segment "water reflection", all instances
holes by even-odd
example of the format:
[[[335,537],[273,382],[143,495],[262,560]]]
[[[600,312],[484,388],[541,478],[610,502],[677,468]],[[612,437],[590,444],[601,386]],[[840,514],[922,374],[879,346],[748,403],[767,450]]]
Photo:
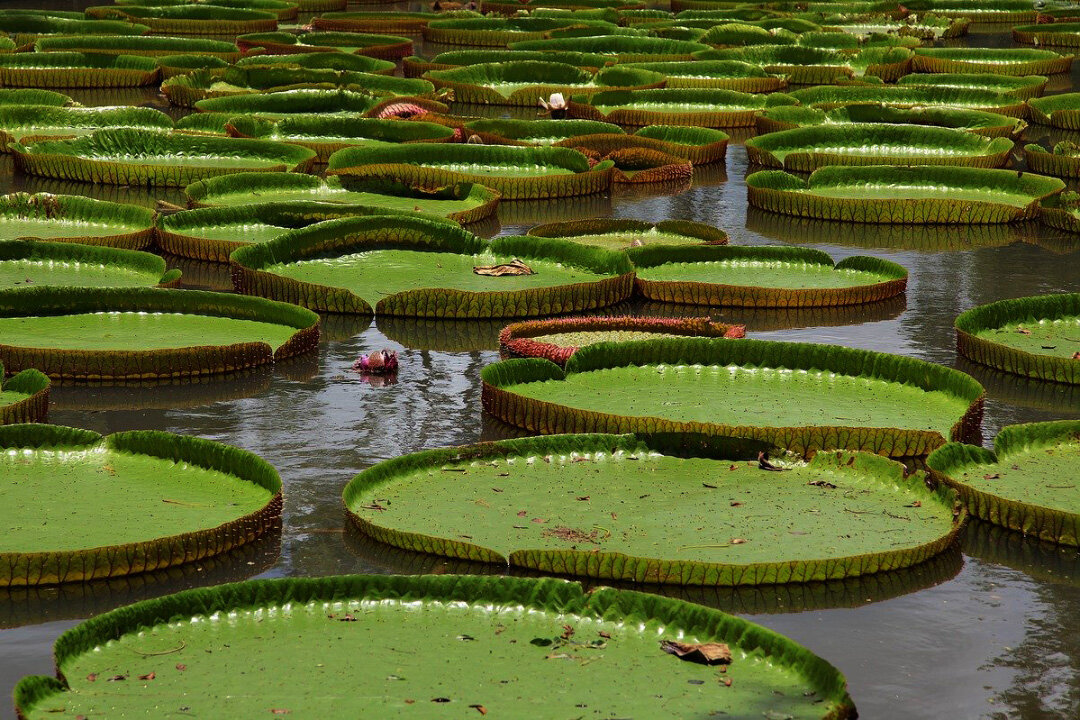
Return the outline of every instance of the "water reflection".
[[[479,350],[497,350],[499,332],[513,320],[499,319],[459,320],[404,318],[389,316],[382,316],[377,319],[378,328],[391,340],[409,348],[447,352],[465,352]]]
[[[497,212],[504,234],[523,233],[533,226],[543,223],[562,221],[591,217],[606,217],[610,215],[612,202],[610,196],[603,194],[595,194],[586,196],[541,200],[500,201]]]
[[[812,327],[844,326],[896,319],[903,313],[907,305],[905,296],[901,295],[880,302],[850,306],[819,308],[781,308],[773,309],[751,308],[712,308],[701,306],[663,303],[652,301],[635,301],[631,306],[635,314],[658,317],[697,317],[708,315],[715,321],[745,325],[748,332],[760,332]]]
[[[270,387],[274,371],[274,366],[256,368],[243,372],[158,382],[136,382],[116,385],[54,383],[50,396],[50,408],[56,411],[92,411],[166,409],[183,409],[259,395]]]

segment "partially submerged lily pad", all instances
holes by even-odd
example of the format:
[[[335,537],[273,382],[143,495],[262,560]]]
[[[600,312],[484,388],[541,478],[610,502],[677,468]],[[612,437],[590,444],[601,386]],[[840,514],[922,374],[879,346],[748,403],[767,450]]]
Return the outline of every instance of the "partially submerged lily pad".
[[[1080,547],[1080,485],[1076,481],[1076,469],[1080,463],[1080,421],[1074,420],[1006,426],[995,438],[993,451],[952,442],[935,451],[927,460],[928,467],[956,489],[972,515],[1046,541]]]
[[[418,453],[379,464],[355,477],[343,493],[349,518],[366,534],[397,547],[548,572],[611,580],[688,585],[744,585],[833,580],[914,565],[936,555],[954,542],[965,520],[952,490],[929,491],[921,474],[907,477],[901,464],[868,453],[820,452],[811,462],[761,463],[747,442],[715,440],[700,450],[679,448],[680,436],[642,440],[626,435],[567,435],[515,440]],[[843,527],[845,543],[836,543],[836,527]],[[903,531],[901,544],[888,533]]]
[[[591,431],[622,432],[693,432],[754,438],[803,454],[838,448],[865,450],[893,457],[923,456],[950,439],[962,440],[973,435],[982,419],[983,389],[974,379],[956,370],[910,358],[836,346],[749,340],[699,339],[694,338],[596,344],[582,348],[567,361],[565,371],[542,359],[510,360],[487,366],[482,372],[484,409],[499,420],[538,434]]]
[[[450,318],[524,317],[575,312],[605,307],[628,298],[632,289],[632,272],[628,259],[620,253],[565,242],[524,237],[501,237],[489,244],[469,232],[445,223],[416,217],[376,216],[331,220],[283,235],[267,243],[241,248],[230,255],[234,282],[239,291],[300,304],[312,309],[329,312]],[[524,265],[522,272],[498,272],[502,265]]]
[[[134,605],[91,619],[60,637],[55,651],[60,680],[39,676],[24,678],[16,690],[17,710],[28,720],[52,717],[55,709],[72,716],[108,707],[130,715],[152,713],[168,687],[176,704],[201,714],[219,712],[232,717],[289,713],[324,718],[340,712],[390,714],[406,705],[431,711],[457,708],[460,715],[524,716],[542,712],[563,716],[579,712],[582,704],[606,717],[692,716],[717,710],[739,715],[767,713],[796,720],[846,720],[856,715],[840,671],[791,640],[744,620],[694,604],[631,591],[585,587],[561,580],[466,576],[369,576],[263,580],[191,591]],[[724,674],[732,683],[702,695],[703,676],[717,686],[717,670],[664,653],[659,642],[666,639],[712,647],[726,646],[733,657]],[[234,670],[257,657],[293,680],[283,685],[267,673],[241,675]],[[418,697],[409,679],[424,678],[429,691]],[[329,681],[341,674],[354,678],[346,688]],[[624,682],[649,687],[651,692],[626,692]],[[444,663],[449,668],[471,667],[466,675],[438,668]],[[516,679],[504,683],[507,668],[518,668]],[[373,663],[394,672],[364,672]],[[113,675],[132,678],[130,682],[106,682]],[[319,663],[308,653],[312,647],[320,648]],[[153,673],[153,682],[135,679]]]
[[[251,453],[206,440],[153,431],[122,432],[105,437],[91,431],[61,426],[20,424],[0,427],[0,466],[7,481],[0,488],[0,501],[14,510],[0,544],[0,586],[46,585],[126,575],[201,560],[253,541],[281,522],[281,480],[274,468]],[[55,522],[56,504],[72,497],[80,501],[65,503],[64,522]]]
[[[562,366],[580,347],[601,342],[618,342],[673,337],[722,337],[735,339],[745,337],[745,326],[714,322],[707,318],[678,318],[611,316],[578,317],[525,321],[509,324],[499,333],[499,348],[502,358],[543,358]]]
[[[1036,217],[1039,201],[1061,192],[1065,184],[1058,179],[1004,170],[951,167],[866,166],[862,167],[828,166],[815,171],[807,180],[780,171],[769,170],[751,174],[746,180],[750,205],[767,211],[818,219],[876,223],[994,223],[1011,222]]]
[[[533,227],[528,231],[528,235],[540,237],[559,238],[577,243],[615,250],[624,250],[636,245],[722,245],[728,242],[728,233],[713,226],[697,222],[678,220],[667,220],[656,223],[629,219],[594,219],[547,223]]]
[[[1018,43],[1038,46],[1061,47],[1069,49],[1080,48],[1080,22],[1054,22],[1031,25],[1019,25],[1012,28],[1013,39]]]
[[[849,256],[837,263],[826,253],[814,249],[783,246],[652,246],[632,249],[628,251],[636,273],[635,288],[649,300],[695,305],[754,307],[819,307],[862,304],[891,298],[905,292],[907,284],[907,271],[900,265],[883,259],[864,256]]]
[[[149,246],[153,240],[153,212],[144,208],[72,195],[14,193],[0,197],[0,243],[19,238],[32,238],[139,250]]]
[[[624,134],[622,128],[617,125],[589,120],[561,119],[549,119],[521,120],[498,118],[484,118],[464,123],[464,129],[467,135],[477,135],[485,144],[508,145],[556,145],[572,141],[578,137],[596,134]]]
[[[1003,300],[976,307],[959,315],[955,322],[958,352],[975,362],[1018,375],[1063,383],[1080,384],[1080,293],[1062,293]]]
[[[190,377],[243,370],[314,350],[319,340],[318,316],[304,309],[282,303],[212,292],[130,288],[89,289],[42,287],[0,291],[0,359],[11,369],[37,368],[54,378],[84,381],[106,381]]]
[[[316,156],[315,151],[278,142],[165,133],[158,131],[121,128],[100,130],[73,140],[35,142],[27,146],[16,144],[12,146],[18,168],[29,174],[61,179],[110,184],[156,186],[184,186],[204,178],[246,171],[278,172],[303,171],[310,168]]]
[[[44,242],[37,240],[12,240],[0,243],[0,290],[46,286],[89,287],[146,287],[158,285],[173,285],[180,280],[180,270],[166,272],[166,260],[151,253],[70,243]]]
[[[3,363],[0,361],[0,425],[19,423],[44,422],[47,416],[50,385],[49,378],[36,369],[25,369],[5,381]]]

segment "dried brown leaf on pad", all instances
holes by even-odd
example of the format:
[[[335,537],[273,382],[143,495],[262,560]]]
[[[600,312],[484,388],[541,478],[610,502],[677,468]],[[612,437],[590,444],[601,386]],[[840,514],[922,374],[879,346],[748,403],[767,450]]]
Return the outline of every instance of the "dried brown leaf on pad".
[[[684,643],[668,640],[661,640],[660,645],[662,650],[667,653],[672,654],[684,660],[709,665],[721,664],[725,665],[732,663],[732,657],[729,646],[724,643],[704,643],[700,644]]]
[[[485,266],[475,266],[473,269],[474,274],[488,276],[511,276],[532,275],[537,273],[519,259],[514,258],[511,262]]]

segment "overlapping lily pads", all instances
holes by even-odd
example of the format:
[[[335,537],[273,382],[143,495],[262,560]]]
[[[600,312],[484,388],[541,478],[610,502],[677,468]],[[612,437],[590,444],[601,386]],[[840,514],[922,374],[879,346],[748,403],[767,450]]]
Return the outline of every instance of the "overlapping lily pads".
[[[197,180],[224,174],[249,171],[275,172],[304,171],[312,166],[317,153],[307,148],[270,141],[200,136],[121,128],[100,130],[73,140],[35,142],[29,145],[16,144],[12,146],[17,166],[25,173],[60,179],[111,184],[154,186],[185,186]]]
[[[523,61],[558,62],[593,71],[616,63],[618,59],[616,55],[567,51],[548,52],[534,51],[502,51],[486,49],[484,50],[458,50],[441,53],[430,59],[415,56],[404,58],[402,62],[403,74],[407,77],[418,77],[431,70],[440,70],[506,60]]]
[[[926,106],[978,110],[1020,118],[1025,116],[1026,104],[1018,98],[1000,94],[990,90],[977,90],[954,88],[933,88],[890,85],[849,85],[845,86],[821,86],[793,91],[790,96],[802,104],[826,110],[846,105],[871,103],[903,108],[913,108]]]
[[[1025,0],[905,0],[904,8],[922,13],[931,13],[944,17],[969,19],[974,22],[991,23],[1017,23],[1034,22],[1036,17],[1036,9]]]
[[[305,32],[297,34],[288,32],[246,34],[237,37],[237,44],[245,52],[257,49],[270,54],[292,54],[340,51],[390,61],[409,55],[412,51],[412,42],[410,38],[401,36],[363,33],[331,32]]]
[[[0,32],[5,34],[20,48],[30,45],[44,37],[112,34],[119,35],[141,35],[150,32],[149,26],[134,24],[123,21],[78,19],[74,18],[52,16],[26,11],[22,13],[0,16]]]
[[[753,125],[756,114],[767,107],[797,103],[794,99],[784,94],[758,95],[728,90],[664,88],[647,90],[598,92],[588,98],[575,98],[570,107],[571,116],[639,127],[658,124],[695,126],[713,128],[748,127]]]
[[[618,316],[589,316],[525,321],[509,324],[499,333],[499,348],[502,358],[543,358],[562,366],[580,347],[601,342],[615,342],[672,337],[722,337],[737,339],[745,336],[745,326],[714,322],[707,318],[673,318]]]
[[[35,369],[25,369],[5,381],[4,363],[0,362],[0,426],[15,423],[43,422],[47,418],[50,383],[47,376]]]
[[[1065,183],[1057,179],[1003,170],[932,166],[917,167],[887,166],[848,167],[828,166],[815,171],[807,180],[779,171],[763,171],[747,176],[748,201],[753,206],[767,211],[818,219],[876,223],[1003,223],[1032,218],[1037,215],[1039,201],[1062,191]]]
[[[495,16],[472,18],[454,18],[429,22],[422,29],[422,35],[426,41],[434,43],[480,47],[505,47],[510,42],[545,39],[552,30],[571,27],[590,27],[610,32],[617,30],[617,25],[600,20],[584,19],[568,15],[564,17],[527,16],[506,18]]]
[[[6,152],[12,143],[31,143],[37,140],[50,139],[66,139],[88,134],[98,129],[119,127],[160,129],[165,130],[172,129],[174,121],[165,114],[155,109],[139,107],[84,107],[12,106],[2,105],[0,109],[0,151]]]
[[[155,60],[146,57],[126,55],[102,55],[87,53],[63,52],[0,54],[0,84],[7,87],[50,88],[92,88],[137,87],[153,84],[159,78],[159,70]]]
[[[545,713],[576,713],[582,703],[606,716],[694,715],[718,709],[734,714],[769,712],[781,717],[845,720],[856,715],[842,675],[833,666],[792,641],[749,622],[699,605],[637,592],[583,587],[562,580],[467,576],[388,576],[374,575],[256,581],[187,592],[130,606],[92,619],[61,636],[55,649],[61,680],[40,676],[25,678],[16,689],[16,706],[28,720],[50,717],[50,710],[62,708],[72,713],[91,713],[106,705],[137,715],[158,704],[164,683],[173,689],[175,699],[197,713],[219,711],[232,717],[262,714],[268,706],[315,717],[344,712],[373,712],[384,715],[416,698],[406,678],[422,678],[438,701],[479,716],[471,704],[495,715],[532,715],[541,696]],[[730,688],[703,696],[697,682],[717,670],[665,654],[659,640],[721,647],[732,655],[724,676],[734,679]],[[287,684],[274,683],[269,673],[243,679],[243,690],[231,669],[250,662],[259,657],[293,679]],[[104,677],[129,672],[132,678],[155,671],[156,682],[105,683]],[[431,656],[443,658],[450,667],[472,667],[464,677],[433,670]],[[347,689],[337,689],[328,679],[340,672],[355,677]],[[372,663],[394,668],[393,679],[362,670]],[[648,684],[656,693],[625,693],[622,683]],[[502,684],[508,666],[522,671],[516,680]],[[306,653],[313,645],[322,649],[317,663]],[[556,651],[567,663],[546,659]],[[166,663],[154,653],[171,650]],[[316,695],[301,689],[326,686]],[[544,697],[552,686],[564,691]],[[361,658],[356,647],[370,648]]]
[[[759,65],[769,72],[785,75],[791,83],[814,84],[834,82],[837,78],[863,76],[878,77],[887,82],[892,82],[909,72],[912,64],[912,52],[905,48],[866,48],[856,52],[790,45],[757,45],[750,47],[707,51],[695,55],[700,60],[737,60]]]
[[[1080,234],[1080,194],[1074,191],[1066,191],[1058,195],[1043,200],[1040,205],[1039,221],[1047,225],[1071,233]]]
[[[334,52],[306,52],[280,55],[266,54],[252,54],[242,58],[235,63],[236,67],[266,66],[275,67],[290,66],[309,69],[328,69],[389,75],[393,75],[396,66],[393,62],[363,55]]]
[[[407,122],[391,119],[332,117],[313,115],[293,115],[274,122],[243,116],[229,119],[225,127],[230,136],[283,142],[310,148],[316,151],[318,160],[325,163],[335,151],[348,147],[386,143],[447,142],[456,139],[454,130],[444,125],[419,121]]]
[[[521,237],[501,237],[488,244],[476,236],[443,221],[397,216],[375,216],[331,220],[283,235],[267,243],[238,249],[229,257],[238,291],[277,299],[328,312],[449,318],[532,317],[603,308],[630,297],[633,283],[632,267],[624,254],[556,240]]]
[[[251,453],[202,439],[152,431],[123,432],[104,437],[95,432],[62,426],[22,424],[0,427],[0,464],[8,481],[0,491],[5,506],[15,509],[0,547],[0,587],[81,582],[154,570],[211,557],[251,542],[281,522],[281,479],[271,466]],[[57,503],[63,503],[65,522],[54,522]],[[79,502],[65,502],[75,496]]]
[[[612,181],[613,163],[605,162],[590,167],[588,159],[579,152],[565,148],[416,143],[412,144],[345,148],[333,154],[328,161],[328,174],[362,178],[371,176],[390,177],[412,185],[437,187],[460,182],[481,183],[498,191],[504,199],[540,199],[599,193],[608,190]]]
[[[950,439],[961,440],[972,436],[982,419],[983,388],[971,377],[946,367],[904,357],[836,346],[747,340],[732,343],[724,339],[667,339],[618,343],[602,343],[582,348],[567,361],[565,371],[543,359],[508,360],[487,366],[482,372],[484,409],[495,418],[534,433],[595,432],[692,432],[753,438],[803,454],[838,448],[865,450],[893,457],[922,456]]]
[[[1004,300],[976,307],[961,314],[955,321],[958,352],[973,361],[1009,373],[1050,381],[1080,385],[1080,293],[1062,293]]]
[[[153,239],[153,212],[144,208],[72,195],[14,193],[0,197],[0,243],[20,238],[30,238],[123,248],[137,250],[149,246]]]
[[[215,55],[181,54],[157,57],[156,61],[161,72],[161,76],[163,80],[201,70],[213,75],[221,75],[230,64]]]
[[[212,56],[230,62],[236,61],[240,56],[240,50],[234,43],[212,39],[172,37],[111,35],[88,35],[84,36],[42,38],[34,45],[37,52],[73,52],[160,57],[182,54],[192,54]]]
[[[902,266],[887,260],[865,256],[850,256],[835,264],[828,254],[817,250],[784,246],[683,246],[675,247],[653,244],[649,247],[631,248],[629,254],[636,270],[635,289],[649,300],[694,305],[756,307],[822,307],[861,304],[892,298],[904,292],[907,284],[907,272]]]
[[[568,119],[546,119],[524,120],[497,118],[484,118],[466,122],[463,126],[468,136],[475,135],[486,144],[509,145],[555,145],[566,143],[572,146],[575,138],[597,134],[625,134],[623,129],[617,125],[597,121]]]
[[[1064,93],[1038,98],[1033,98],[1028,101],[1029,116],[1033,123],[1069,130],[1080,130],[1080,93]]]
[[[771,133],[749,139],[745,142],[749,163],[802,172],[810,172],[826,165],[933,165],[990,168],[1002,167],[1009,161],[1014,146],[1011,139],[1002,137],[993,139],[949,128],[882,123],[878,124],[851,124],[817,125]]]
[[[361,11],[325,12],[312,20],[311,24],[316,30],[331,31],[386,33],[419,33],[429,22],[457,17],[480,17],[477,13],[469,11],[450,13],[396,11]]]
[[[343,177],[318,178],[310,175],[296,174],[240,173],[199,181],[184,189],[191,207],[214,206],[231,206],[258,203],[308,201],[373,206],[395,211],[411,211],[446,217],[463,224],[473,223],[489,218],[495,212],[500,196],[489,188],[474,183],[457,183],[440,187],[423,187],[411,186],[377,177],[358,179]]]
[[[726,89],[744,92],[773,92],[785,89],[788,83],[785,77],[777,73],[768,72],[760,65],[738,60],[701,60],[690,63],[671,61],[626,64],[626,66],[662,73],[666,79],[665,88],[705,88]]]
[[[639,245],[723,245],[728,243],[728,235],[723,230],[703,223],[680,220],[666,220],[655,223],[629,219],[610,219],[594,218],[590,219],[548,223],[536,226],[527,232],[531,236],[563,239],[581,244],[595,246],[613,250],[622,250]]]
[[[143,6],[121,5],[89,7],[86,11],[88,17],[106,19],[120,19],[148,26],[154,33],[182,35],[235,35],[246,33],[274,31],[279,26],[277,13],[264,11],[205,4],[181,4],[162,6]]]
[[[227,113],[233,115],[250,115],[272,119],[277,119],[293,114],[311,114],[357,116],[372,116],[388,104],[398,102],[397,98],[380,98],[367,93],[336,89],[301,88],[293,90],[287,90],[213,98],[197,101],[194,106],[200,112]],[[446,109],[445,105],[431,100],[426,109]],[[425,106],[424,100],[409,98],[410,103]]]
[[[977,90],[987,90],[1012,95],[1024,100],[1042,95],[1048,83],[1048,78],[1040,75],[1017,76],[994,74],[966,73],[919,73],[905,76],[896,83],[900,86],[911,86],[953,88]]]
[[[436,88],[450,88],[456,102],[535,106],[538,98],[548,98],[552,93],[587,95],[612,88],[633,89],[656,88],[664,86],[664,75],[652,71],[618,66],[604,69],[595,74],[564,63],[528,61],[503,61],[427,72],[423,77],[433,83]]]
[[[557,38],[538,40],[513,42],[508,46],[513,50],[550,52],[565,51],[595,53],[614,55],[619,63],[664,61],[691,61],[695,53],[708,50],[709,46],[701,43],[663,38],[620,35],[602,35],[600,36]]]
[[[177,377],[191,377],[244,370],[314,350],[319,340],[318,316],[302,308],[266,300],[204,291],[118,288],[96,289],[42,287],[0,291],[0,359],[11,369],[36,368],[53,378],[82,381],[152,380]]]
[[[1071,178],[1080,177],[1080,145],[1070,141],[1063,141],[1058,143],[1049,151],[1039,144],[1031,143],[1025,145],[1024,152],[1027,165],[1032,172],[1059,177]]]
[[[836,124],[841,126],[856,123],[883,123],[921,125],[959,129],[989,137],[1017,137],[1028,124],[1019,118],[976,110],[949,107],[917,106],[907,108],[871,103],[857,103],[849,105],[841,105],[828,110],[802,106],[781,106],[764,110],[757,118],[757,131],[762,134],[803,127]]]
[[[143,287],[175,284],[180,280],[180,270],[166,271],[165,259],[151,253],[70,243],[47,242],[36,240],[11,240],[0,243],[0,290],[47,286],[88,287]]]
[[[994,451],[953,442],[936,450],[927,460],[928,466],[956,489],[971,514],[982,519],[1050,542],[1073,546],[1080,546],[1080,493],[1073,481],[1080,458],[1080,421],[1059,421],[1007,426],[994,438]]]
[[[1074,56],[1041,49],[996,48],[916,48],[912,66],[915,72],[948,73],[988,73],[1010,76],[1047,75],[1069,72]]]

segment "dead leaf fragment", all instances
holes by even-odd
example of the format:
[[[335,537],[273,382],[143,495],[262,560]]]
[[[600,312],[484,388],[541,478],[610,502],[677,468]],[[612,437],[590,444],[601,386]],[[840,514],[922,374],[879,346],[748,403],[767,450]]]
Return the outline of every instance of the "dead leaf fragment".
[[[731,507],[739,507],[743,505],[743,503],[738,501],[731,501],[730,504]]]
[[[810,487],[811,486],[819,487],[827,489],[835,489],[838,487],[836,485],[827,481],[823,480],[814,480],[807,483]]]
[[[732,679],[726,676],[721,678],[721,682],[727,687],[731,687],[732,683]]]
[[[742,538],[733,538],[728,542],[732,545],[746,544],[747,540]]]
[[[473,269],[474,274],[485,276],[520,276],[537,274],[531,268],[519,259],[514,258],[511,262],[485,266],[475,266]]]
[[[97,674],[96,673],[92,673],[86,676],[86,680],[90,682],[95,682],[97,678]]]
[[[1076,360],[1080,360],[1080,351],[1074,353],[1071,357],[1071,359]]]
[[[764,452],[758,452],[758,468],[763,470],[772,471],[783,471],[783,468],[777,466],[769,462],[767,454]]]
[[[177,670],[182,672],[187,669],[187,665],[180,663],[179,663],[175,665],[176,669]]]
[[[482,715],[487,715],[487,709],[483,705],[479,704],[473,704],[469,706],[469,707],[478,711]]]
[[[989,480],[994,479],[998,479],[1001,477],[999,473],[993,473],[991,474],[987,474],[983,476],[984,479]]]
[[[682,659],[707,665],[720,664],[726,665],[732,663],[732,657],[729,646],[723,643],[704,643],[700,644],[682,643],[670,640],[661,640],[660,644],[663,651],[676,656]]]
[[[120,674],[109,677],[107,681],[111,682],[120,681],[126,681],[129,677],[126,675],[118,675]]]
[[[281,708],[270,708],[269,710],[272,714],[279,715],[290,714],[292,710]]]
[[[156,676],[156,672],[150,671],[152,672],[139,676],[139,680],[150,681],[154,680]]]

